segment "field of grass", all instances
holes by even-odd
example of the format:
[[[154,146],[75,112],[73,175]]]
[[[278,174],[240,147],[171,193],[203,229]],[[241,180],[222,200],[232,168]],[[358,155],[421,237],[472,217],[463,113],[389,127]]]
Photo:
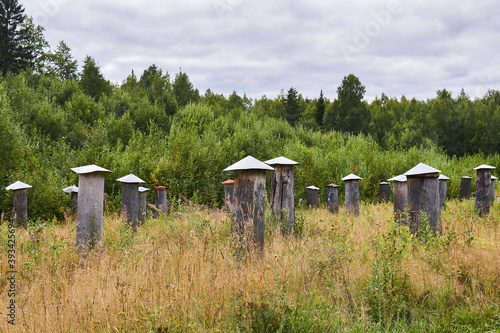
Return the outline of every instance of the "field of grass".
[[[281,236],[279,225],[267,216],[264,256],[240,264],[231,254],[230,216],[225,212],[186,205],[176,205],[167,218],[150,219],[134,234],[126,229],[117,215],[105,215],[102,250],[89,254],[86,260],[80,258],[74,248],[76,227],[74,217],[61,222],[38,222],[26,229],[16,229],[16,326],[9,325],[6,320],[8,302],[7,259],[7,220],[0,225],[1,260],[0,299],[0,332],[334,332],[338,331],[491,332],[500,331],[500,204],[493,205],[490,216],[480,218],[474,214],[474,201],[449,201],[442,214],[443,237],[424,232],[419,238],[412,237],[405,228],[393,223],[391,204],[362,204],[359,218],[350,218],[341,207],[340,215],[333,215],[323,208],[312,210],[299,206],[297,210],[298,235]]]

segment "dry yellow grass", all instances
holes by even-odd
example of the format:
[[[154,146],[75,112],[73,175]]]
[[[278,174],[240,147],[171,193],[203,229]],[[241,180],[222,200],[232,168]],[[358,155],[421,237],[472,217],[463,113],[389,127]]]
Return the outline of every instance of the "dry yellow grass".
[[[282,317],[293,312],[304,321],[317,322],[317,331],[335,326],[347,329],[357,324],[369,323],[366,287],[372,277],[372,263],[377,260],[372,242],[387,234],[392,223],[392,205],[362,205],[359,218],[350,218],[342,209],[339,215],[332,215],[324,209],[298,211],[298,220],[304,221],[303,237],[282,237],[275,227],[267,233],[263,258],[244,263],[237,263],[231,254],[229,215],[216,210],[184,207],[166,219],[151,219],[134,235],[125,230],[118,215],[105,216],[103,245],[101,253],[91,253],[85,261],[74,252],[75,221],[46,225],[37,235],[18,228],[16,235],[16,289],[17,295],[16,326],[9,325],[5,319],[9,299],[6,292],[7,263],[4,258],[7,230],[5,221],[0,228],[2,249],[0,289],[0,332],[66,332],[199,331],[216,332],[239,331],[249,328],[255,311],[271,309]],[[445,306],[452,310],[459,306],[466,306],[479,311],[500,301],[500,206],[495,206],[490,216],[482,219],[473,214],[473,203],[452,201],[443,213],[444,238],[454,235],[450,245],[427,247],[417,242],[404,253],[398,272],[408,275],[413,301],[420,306],[426,302],[437,302],[440,294],[446,296]],[[471,232],[473,245],[469,246]]]

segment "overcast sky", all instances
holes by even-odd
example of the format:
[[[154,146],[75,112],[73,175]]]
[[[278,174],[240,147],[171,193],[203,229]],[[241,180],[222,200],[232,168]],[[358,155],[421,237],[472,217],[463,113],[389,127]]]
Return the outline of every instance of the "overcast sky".
[[[54,50],[61,39],[72,49],[72,54],[81,66],[86,55],[92,56],[98,63],[106,79],[120,83],[134,70],[138,78],[150,64],[155,64],[174,78],[180,67],[188,74],[194,86],[204,93],[207,88],[226,96],[234,90],[253,98],[274,97],[294,86],[304,97],[317,98],[322,88],[326,97],[333,100],[343,77],[352,73],[366,86],[366,100],[370,101],[383,93],[399,99],[403,95],[423,100],[434,97],[437,90],[445,88],[457,96],[463,87],[470,97],[481,97],[490,89],[500,89],[500,2],[496,0],[464,1],[440,0],[360,0],[356,1],[306,0],[293,1],[275,0],[140,0],[19,0],[28,15],[45,28],[45,36]]]

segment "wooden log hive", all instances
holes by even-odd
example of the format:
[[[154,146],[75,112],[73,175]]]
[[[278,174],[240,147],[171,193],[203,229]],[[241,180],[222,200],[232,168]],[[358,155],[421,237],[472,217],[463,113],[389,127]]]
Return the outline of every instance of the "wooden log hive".
[[[138,222],[139,218],[139,184],[144,182],[143,180],[132,174],[122,177],[116,180],[122,183],[121,208],[121,212],[125,222],[132,228],[134,232],[137,231]]]
[[[380,184],[379,182],[380,192],[380,203],[388,203],[389,201],[390,192],[389,189],[389,183],[387,182],[381,182]]]
[[[306,198],[307,206],[310,207],[314,208],[318,208],[318,192],[319,188],[315,186],[308,186],[306,189]]]
[[[470,199],[471,189],[471,184],[472,178],[467,176],[463,176],[461,179],[461,181],[459,193],[459,200],[461,201],[465,199],[468,200]]]
[[[496,197],[495,196],[495,182],[498,178],[492,175],[491,178],[491,184],[490,188],[491,196],[491,206],[495,201]]]
[[[138,197],[139,217],[139,224],[142,225],[146,221],[147,217],[147,191],[149,191],[149,189],[141,186],[138,189]]]
[[[277,217],[281,222],[281,229],[284,234],[288,234],[293,233],[295,226],[295,193],[294,170],[294,166],[299,164],[299,163],[282,156],[277,158],[265,161],[265,163],[273,167],[275,171],[271,171],[270,190],[270,204],[273,215]]]
[[[439,195],[440,207],[441,209],[445,208],[445,204],[447,199],[447,182],[450,178],[444,175],[440,175],[438,178],[439,184]]]
[[[394,216],[395,222],[403,223],[407,223],[408,198],[408,194],[407,179],[405,175],[399,175],[388,180],[393,182],[393,192],[394,212]]]
[[[339,213],[339,209],[338,190],[339,186],[335,184],[331,184],[327,185],[328,190],[327,199],[327,209],[331,212],[335,214]]]
[[[421,231],[423,215],[426,215],[430,229],[442,235],[442,228],[440,215],[439,190],[439,186],[438,179],[440,170],[438,170],[422,163],[421,163],[408,171],[404,174],[407,178],[408,194],[408,201],[410,213],[409,215],[410,223],[410,232],[416,234]]]
[[[359,181],[363,179],[358,176],[351,173],[347,176],[341,179],[345,182],[345,206],[346,212],[350,215],[355,216],[359,216],[360,210],[360,202],[359,185]]]
[[[13,210],[16,223],[17,226],[23,225],[23,226],[27,227],[28,213],[27,209],[28,205],[27,194],[27,189],[32,187],[32,186],[19,181],[17,181],[6,188],[6,190],[13,191]]]
[[[221,183],[224,185],[224,204],[226,208],[226,209],[231,210],[232,204],[233,206],[234,194],[233,196],[234,190],[234,180],[229,179]]]
[[[487,165],[481,165],[473,169],[477,171],[476,185],[475,206],[476,213],[477,211],[481,217],[490,214],[491,196],[491,181],[492,171],[495,167]]]
[[[155,207],[160,211],[166,216],[168,211],[167,201],[166,190],[167,186],[156,186],[155,189]],[[157,215],[159,214],[154,214]]]

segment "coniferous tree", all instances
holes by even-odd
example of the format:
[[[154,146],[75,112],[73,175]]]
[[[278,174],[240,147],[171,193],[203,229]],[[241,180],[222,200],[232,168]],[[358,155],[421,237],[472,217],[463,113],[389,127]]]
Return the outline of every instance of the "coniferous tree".
[[[55,53],[48,55],[49,60],[50,64],[49,67],[61,80],[65,80],[72,79],[77,77],[77,61],[73,59],[70,48],[64,41],[60,41],[58,45]]]
[[[83,69],[80,80],[80,84],[84,92],[88,95],[92,97],[97,101],[104,94],[109,94],[112,89],[111,85],[109,81],[105,80],[101,72],[99,67],[93,58],[89,56],[87,56],[84,61]]]
[[[298,94],[297,90],[293,87],[292,87],[288,90],[284,110],[284,116],[287,121],[293,126],[299,118],[300,108],[298,100]]]
[[[16,72],[31,65],[34,58],[32,51],[32,47],[29,42],[30,36],[28,28],[22,25],[26,19],[23,6],[16,0],[0,0],[0,72],[4,74],[8,72]]]
[[[320,126],[322,126],[323,122],[323,119],[326,107],[325,104],[324,97],[322,89],[321,90],[320,95],[318,100],[316,104],[316,110],[315,115],[316,123]]]
[[[194,89],[193,85],[189,79],[188,75],[181,70],[176,76],[173,85],[173,92],[176,100],[179,107],[183,107],[189,103],[199,101],[200,98],[198,89]]]

